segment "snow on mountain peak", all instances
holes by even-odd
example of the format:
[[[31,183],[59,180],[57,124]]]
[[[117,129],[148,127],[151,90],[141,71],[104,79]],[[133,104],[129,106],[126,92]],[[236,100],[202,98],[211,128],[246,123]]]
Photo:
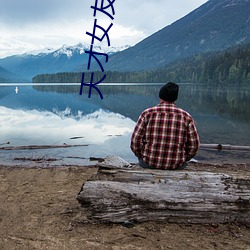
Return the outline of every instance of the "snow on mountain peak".
[[[44,49],[33,50],[29,52],[27,52],[23,54],[24,56],[31,55],[47,54],[52,53],[54,50],[54,48],[42,48]]]
[[[78,54],[82,54],[86,52],[84,51],[89,51],[90,49],[90,45],[85,44],[81,43],[79,43],[73,46],[69,46],[65,44],[60,48],[59,49],[54,51],[53,54],[54,57],[57,57],[63,54],[65,54],[69,59],[74,53]],[[129,45],[118,47],[109,46],[111,47],[105,47],[98,45],[94,45],[93,47],[93,51],[103,53],[109,54],[121,51],[126,49],[130,47]]]

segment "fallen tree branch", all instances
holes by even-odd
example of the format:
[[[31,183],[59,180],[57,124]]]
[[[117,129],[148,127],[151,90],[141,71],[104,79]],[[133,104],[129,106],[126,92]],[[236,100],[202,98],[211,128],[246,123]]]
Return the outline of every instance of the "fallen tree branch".
[[[29,161],[38,162],[36,163],[41,162],[49,162],[56,161],[59,159],[51,158],[44,158],[46,157],[35,158],[19,157],[15,157],[14,160],[19,161]]]
[[[25,150],[42,149],[59,148],[65,148],[74,147],[78,147],[89,146],[88,144],[74,145],[62,144],[64,145],[35,145],[19,146],[12,146],[4,147],[0,147],[0,150]]]
[[[221,150],[250,150],[250,146],[241,146],[226,144],[200,144],[200,148],[212,149]]]

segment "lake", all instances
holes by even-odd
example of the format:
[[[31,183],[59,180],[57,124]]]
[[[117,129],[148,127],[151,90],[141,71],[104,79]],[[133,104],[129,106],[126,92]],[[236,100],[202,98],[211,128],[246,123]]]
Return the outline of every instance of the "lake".
[[[84,87],[82,96],[79,96],[80,84],[38,84],[34,85],[26,84],[0,84],[0,147],[36,145],[84,145],[79,147],[44,149],[22,150],[0,150],[0,165],[36,165],[51,166],[96,164],[88,160],[92,157],[104,157],[108,155],[117,155],[130,162],[138,162],[130,150],[130,137],[138,117],[143,110],[159,103],[158,95],[159,89],[163,84],[111,84],[97,85],[103,96],[102,100],[96,90],[92,88],[91,97],[88,98],[89,87]],[[225,144],[250,146],[250,110],[250,87],[229,87],[195,84],[180,84],[179,97],[176,104],[190,113],[195,120],[202,143],[213,144]],[[195,159],[201,162],[229,163],[231,162],[250,163],[250,151],[215,150],[201,149]]]

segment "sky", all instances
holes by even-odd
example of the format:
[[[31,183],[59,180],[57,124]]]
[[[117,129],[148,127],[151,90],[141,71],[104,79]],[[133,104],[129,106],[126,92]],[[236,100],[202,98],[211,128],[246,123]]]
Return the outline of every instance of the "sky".
[[[110,45],[113,46],[134,45],[145,38],[186,15],[206,2],[207,0],[146,0],[115,0],[114,5],[115,14],[113,20],[101,12],[97,12],[96,18],[93,15],[94,10],[90,7],[95,5],[95,0],[0,0],[0,58],[15,54],[20,54],[29,52],[42,50],[46,48],[56,49],[65,44],[73,46],[79,43],[91,44],[91,37],[85,33],[87,32],[93,33],[94,20],[97,19],[97,24],[106,30],[112,22],[113,25],[109,31]],[[104,39],[99,45],[107,46],[107,40]],[[104,7],[109,1],[104,0]],[[98,0],[99,7],[102,0]]]

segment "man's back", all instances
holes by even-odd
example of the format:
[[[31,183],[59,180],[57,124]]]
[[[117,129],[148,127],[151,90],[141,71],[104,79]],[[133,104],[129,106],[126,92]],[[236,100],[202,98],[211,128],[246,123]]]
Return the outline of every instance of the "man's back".
[[[185,111],[179,108],[172,102],[161,101],[159,105],[145,110],[140,116],[138,120],[131,139],[131,148],[136,156],[152,168],[169,169],[174,169],[182,165],[196,154],[199,146],[199,138],[192,116]]]

